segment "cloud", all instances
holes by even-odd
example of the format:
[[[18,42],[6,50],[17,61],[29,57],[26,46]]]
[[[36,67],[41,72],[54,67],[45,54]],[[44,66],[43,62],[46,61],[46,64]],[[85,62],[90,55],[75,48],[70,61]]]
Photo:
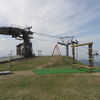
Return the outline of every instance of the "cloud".
[[[54,35],[63,37],[64,36],[71,36],[75,35],[78,39],[80,42],[89,41],[94,41],[100,37],[99,32],[99,27],[96,27],[93,22],[91,27],[89,24],[89,23],[93,21],[98,19],[100,15],[100,1],[92,0],[69,0],[28,0],[8,0],[10,1],[4,0],[0,0],[0,20],[1,26],[4,25],[9,25],[13,24],[21,26],[25,26],[25,25],[34,27],[30,30],[41,33],[46,34]],[[49,47],[50,50],[47,50],[48,53],[52,53],[50,51],[53,47],[56,43],[47,42],[45,43],[38,40],[32,40],[33,46],[36,52],[39,48],[40,46],[46,53],[46,50],[45,47],[49,45],[50,46],[52,47]],[[57,39],[53,39],[48,37],[45,37],[33,34],[33,38],[34,37],[42,39],[55,40],[59,41]],[[10,40],[11,38],[9,39],[9,43],[13,44],[13,45],[18,43],[20,42],[16,42],[12,43],[12,40]],[[4,39],[0,39],[0,41],[7,41]],[[96,29],[97,30],[94,35],[94,31],[92,31]],[[6,43],[5,46],[7,45]],[[35,44],[35,48],[34,46]],[[85,27],[86,26],[88,27]]]
[[[99,40],[98,39],[100,40],[100,34],[95,34],[97,35],[93,35],[85,36],[77,38],[80,42],[82,42],[87,41],[87,42],[91,41],[91,42],[95,40]]]
[[[3,48],[0,48],[0,52],[2,49]]]
[[[14,54],[16,54],[16,44],[17,46],[20,42],[21,41],[16,41],[16,40],[8,36],[7,35],[5,39],[3,34],[1,39],[0,37],[0,50],[3,52],[0,52],[0,56],[9,56],[7,55],[11,52],[9,51],[14,51]]]
[[[9,40],[5,38],[0,38],[0,41],[3,41],[7,42]]]
[[[42,32],[46,34],[57,35],[68,33],[70,31],[74,31],[79,27],[93,20],[99,16],[99,13],[95,11],[98,9],[99,5],[98,6],[94,6],[90,8],[88,8],[88,2],[82,2],[82,3],[77,0],[76,1],[68,0],[48,0],[44,1],[44,0],[42,2],[39,0],[19,0],[15,1],[11,0],[8,2],[5,0],[3,0],[2,3],[3,3],[1,7],[0,5],[1,10],[0,11],[2,16],[6,19],[8,19],[8,23],[20,25],[32,25],[33,27],[32,31],[33,30],[34,31]],[[9,16],[6,16],[7,15]]]

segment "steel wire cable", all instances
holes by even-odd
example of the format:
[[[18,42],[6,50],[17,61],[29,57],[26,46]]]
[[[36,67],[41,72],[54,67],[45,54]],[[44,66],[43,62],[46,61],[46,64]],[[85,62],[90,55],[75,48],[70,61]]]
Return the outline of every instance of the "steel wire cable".
[[[61,37],[49,35],[44,34],[35,32],[32,32],[39,35],[41,35],[50,37],[57,38],[61,38]]]
[[[44,41],[54,42],[58,42],[59,41],[54,41],[42,39],[36,38],[33,39]]]

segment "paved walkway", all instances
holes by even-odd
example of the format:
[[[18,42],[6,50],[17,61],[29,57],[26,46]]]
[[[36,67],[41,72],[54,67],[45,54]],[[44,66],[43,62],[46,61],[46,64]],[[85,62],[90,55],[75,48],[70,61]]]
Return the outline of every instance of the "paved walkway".
[[[10,61],[10,57],[3,57],[5,58],[0,58],[0,63],[6,62]],[[23,58],[23,56],[13,56],[12,55],[11,60],[15,60],[18,59]]]

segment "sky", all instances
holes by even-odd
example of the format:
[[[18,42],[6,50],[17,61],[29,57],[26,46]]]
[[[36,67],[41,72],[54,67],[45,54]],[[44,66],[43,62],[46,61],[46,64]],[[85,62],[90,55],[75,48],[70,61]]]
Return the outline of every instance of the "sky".
[[[0,0],[0,27],[7,26],[11,27],[12,26],[19,25],[15,27],[21,26],[24,27],[32,26],[32,27],[31,31],[34,32],[61,37],[71,36],[75,36],[74,39],[75,40],[77,39],[81,45],[81,43],[84,43],[93,42],[93,50],[96,50],[100,55],[100,45],[99,47],[100,41],[100,0]],[[57,43],[58,42],[62,42],[62,40],[58,38],[53,38],[45,36],[43,36],[34,33],[33,36],[35,38],[31,39],[34,53],[37,55],[38,55],[38,50],[42,50],[42,55],[51,55],[53,51],[54,47]],[[14,53],[12,54],[16,55],[16,45],[23,42],[24,41],[20,41],[16,40],[10,36],[4,35],[0,35],[0,56],[6,56],[11,52],[9,51],[14,51]],[[78,59],[84,59],[88,57],[87,53],[88,51],[87,46],[81,46],[83,47],[78,47]],[[65,47],[66,46],[58,45],[62,55],[65,55]],[[70,39],[71,38],[68,38],[64,39],[65,43],[67,43]],[[69,47],[69,51],[71,57],[72,54],[71,53],[71,47]],[[44,40],[39,40],[39,39],[43,39]]]

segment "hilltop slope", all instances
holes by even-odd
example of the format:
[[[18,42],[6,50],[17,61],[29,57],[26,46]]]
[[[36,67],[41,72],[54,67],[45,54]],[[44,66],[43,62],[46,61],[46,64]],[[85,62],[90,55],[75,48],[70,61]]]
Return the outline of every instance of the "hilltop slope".
[[[17,70],[15,71],[24,70],[30,70],[35,69],[50,68],[61,68],[72,67],[71,63],[72,65],[72,58],[67,56],[40,56],[42,57],[37,57],[26,59],[19,60],[11,62],[11,70]],[[10,66],[9,63],[10,62],[4,64],[0,64],[0,70],[8,70],[6,69]],[[76,61],[77,63],[82,64],[80,62]]]
[[[100,73],[74,73],[58,74],[36,75],[31,71],[32,69],[45,68],[64,68],[71,67],[72,59],[71,57],[61,56],[47,56],[45,57],[38,57],[20,60],[11,62],[11,70],[15,70],[17,71],[13,71],[13,74],[5,75],[0,75],[0,90],[1,88],[0,95],[0,100],[99,100],[100,98]],[[0,64],[0,70],[7,70],[9,66],[10,63],[3,63],[5,64]],[[79,63],[78,61],[77,63]]]

